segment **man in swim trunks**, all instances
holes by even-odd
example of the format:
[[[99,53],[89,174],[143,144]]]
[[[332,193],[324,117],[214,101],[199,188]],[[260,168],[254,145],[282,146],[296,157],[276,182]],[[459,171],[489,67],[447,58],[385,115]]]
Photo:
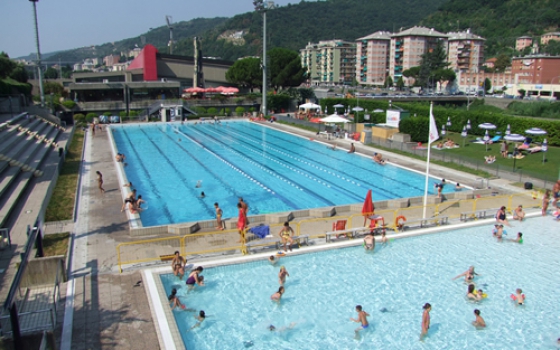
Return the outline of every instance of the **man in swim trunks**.
[[[282,228],[279,233],[279,237],[281,238],[282,242],[284,245],[284,251],[287,251],[287,247],[291,252],[292,250],[291,246],[293,243],[293,239],[292,237],[294,233],[293,229],[289,226],[289,222],[285,222],[283,227]],[[288,246],[288,242],[289,242],[289,246]]]
[[[223,224],[221,217],[222,219],[223,212],[218,203],[216,203],[218,202],[214,203],[216,215],[217,225],[216,229],[223,230],[224,230],[224,222]]]
[[[356,329],[355,332],[357,338],[359,336],[359,332],[363,330],[363,329],[367,329],[369,325],[367,318],[367,316],[370,316],[367,312],[363,311],[361,305],[357,305],[356,308],[355,308],[358,314],[358,319],[350,318],[350,320],[357,323],[361,323],[361,326]]]

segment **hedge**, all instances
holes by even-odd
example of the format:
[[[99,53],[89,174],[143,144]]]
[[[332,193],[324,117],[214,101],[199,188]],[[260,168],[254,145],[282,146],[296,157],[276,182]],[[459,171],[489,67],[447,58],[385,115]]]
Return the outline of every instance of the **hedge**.
[[[235,108],[235,112],[237,116],[242,116],[246,111],[247,110],[243,107],[240,106]]]
[[[86,116],[86,122],[88,123],[92,123],[94,119],[98,117],[98,114],[94,113],[88,113]]]
[[[211,107],[207,109],[207,113],[211,115],[216,115],[218,112],[217,108],[213,107]]]

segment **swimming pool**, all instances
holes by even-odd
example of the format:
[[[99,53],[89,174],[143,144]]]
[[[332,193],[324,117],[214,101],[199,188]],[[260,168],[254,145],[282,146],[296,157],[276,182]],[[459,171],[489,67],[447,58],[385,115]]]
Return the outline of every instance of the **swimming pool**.
[[[126,175],[129,180],[148,203],[149,209],[141,213],[141,219],[144,226],[153,226],[192,221],[214,219],[214,203],[218,202],[224,213],[224,217],[237,217],[237,197],[243,197],[248,204],[250,215],[343,205],[363,202],[368,189],[373,189],[373,201],[423,195],[425,177],[421,174],[390,165],[382,166],[367,158],[341,150],[333,151],[324,144],[248,122],[239,121],[220,124],[159,124],[112,127],[112,132],[118,152],[125,154],[127,158]],[[434,195],[434,185],[439,180],[431,179],[429,190]],[[453,186],[447,186],[443,192],[454,191]],[[205,191],[205,197],[201,198],[200,193]],[[201,187],[196,187],[200,179]]]
[[[396,240],[385,247],[377,246],[374,254],[366,254],[361,246],[288,257],[281,262],[289,272],[285,293],[279,306],[270,301],[270,296],[278,289],[277,268],[263,261],[205,269],[203,274],[208,284],[187,294],[184,282],[173,275],[160,275],[167,294],[175,285],[183,302],[189,307],[205,310],[208,317],[201,328],[187,331],[195,322],[191,311],[172,311],[184,343],[189,350],[206,349],[241,349],[246,346],[256,349],[474,349],[481,348],[504,349],[529,349],[552,348],[560,333],[560,304],[558,300],[560,280],[560,258],[558,254],[560,242],[557,238],[558,223],[549,218],[528,219],[509,231],[509,238],[517,231],[524,232],[524,244],[508,242],[498,243],[492,237],[490,224],[456,231]],[[453,277],[466,270],[470,264],[476,265],[477,285],[489,295],[480,304],[465,300],[467,286],[462,279],[452,281]],[[370,328],[364,331],[360,340],[354,340],[354,330],[359,325],[348,320],[357,315],[353,308],[360,303],[369,314]],[[423,306],[427,301],[432,305],[430,333],[424,342],[418,342]],[[516,307],[508,296],[517,288],[522,288],[527,298],[526,306]],[[487,329],[477,331],[471,324],[475,307],[479,309],[487,324]],[[267,327],[272,324],[279,329],[293,322],[297,323],[293,329],[280,332],[270,332]],[[385,307],[389,312],[380,312]]]

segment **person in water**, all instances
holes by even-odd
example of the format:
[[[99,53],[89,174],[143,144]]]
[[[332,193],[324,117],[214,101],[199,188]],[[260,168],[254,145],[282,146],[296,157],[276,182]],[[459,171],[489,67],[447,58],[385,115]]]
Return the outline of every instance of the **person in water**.
[[[501,224],[504,224],[510,227],[512,227],[511,226],[506,217],[506,207],[504,206],[502,206],[497,212],[495,216],[497,222]]]
[[[420,337],[420,340],[424,340],[423,339],[428,333],[430,325],[430,317],[431,305],[427,302],[423,307],[422,323],[421,327],[422,329]]]
[[[204,286],[204,277],[200,274],[203,270],[203,266],[199,266],[190,272],[190,273],[187,279],[186,284],[188,286],[189,290],[191,290],[196,286],[194,285]]]
[[[194,316],[197,321],[197,323],[189,329],[191,330],[195,328],[200,327],[201,323],[204,321],[207,316],[204,310],[201,310],[198,316]]]
[[[480,310],[476,309],[475,308],[474,313],[476,318],[474,319],[476,320],[471,323],[477,328],[485,328],[486,326],[484,319],[480,316]]]
[[[272,301],[274,301],[278,303],[280,303],[281,298],[285,291],[285,289],[282,285],[281,288],[280,286],[277,292],[276,292],[270,297]]]
[[[369,233],[369,234],[364,237],[364,246],[366,250],[374,250],[375,248],[375,240],[374,236],[372,232]]]
[[[358,316],[356,319],[352,318],[350,318],[350,320],[357,323],[361,323],[361,326],[356,329],[355,328],[355,332],[356,336],[358,336],[360,331],[361,331],[368,328],[369,326],[368,319],[367,321],[367,316],[370,316],[367,312],[363,311],[362,306],[358,304],[355,308],[358,314]]]
[[[514,242],[522,244],[523,242],[523,234],[520,232],[518,232],[517,237],[516,239],[510,239]]]
[[[465,282],[470,282],[473,280],[474,280],[475,275],[480,275],[477,273],[475,273],[475,268],[474,266],[470,266],[468,270],[460,274],[453,278],[453,280],[463,276],[465,277]]]
[[[475,295],[475,285],[473,284],[469,284],[468,286],[468,290],[466,296],[467,298],[472,300],[479,301],[482,299],[482,294],[476,293]]]
[[[279,283],[282,287],[284,284],[288,275],[288,277],[290,276],[288,272],[285,267],[286,266],[281,266],[280,269],[278,276],[279,280]]]

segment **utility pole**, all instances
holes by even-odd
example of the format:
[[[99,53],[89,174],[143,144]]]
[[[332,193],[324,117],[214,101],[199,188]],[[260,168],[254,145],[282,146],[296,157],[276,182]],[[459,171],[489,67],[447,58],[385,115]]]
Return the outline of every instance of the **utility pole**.
[[[36,64],[37,66],[37,71],[39,82],[40,93],[41,107],[45,107],[45,100],[43,84],[42,69],[39,36],[38,25],[37,14],[36,3],[40,0],[28,0],[33,3],[34,14],[35,34],[36,38],[37,60]]]

